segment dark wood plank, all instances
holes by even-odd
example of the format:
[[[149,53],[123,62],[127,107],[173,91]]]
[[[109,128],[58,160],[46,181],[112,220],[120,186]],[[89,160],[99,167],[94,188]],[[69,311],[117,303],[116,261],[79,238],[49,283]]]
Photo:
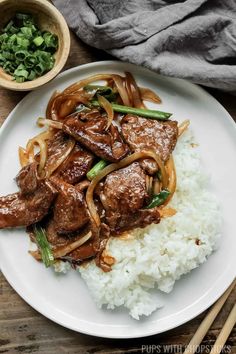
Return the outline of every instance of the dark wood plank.
[[[141,338],[133,340],[112,340],[93,337],[77,333],[62,327],[45,318],[34,310],[21,299],[11,287],[0,273],[0,353],[32,353],[53,354],[64,353],[68,354],[81,353],[114,353],[118,354],[125,353],[150,353],[150,346],[153,346],[153,353],[164,352],[175,353],[181,353],[193,335],[206,314],[204,313],[186,324],[166,333],[145,338]],[[70,55],[67,63],[64,69],[93,61],[113,59],[109,55],[104,52],[88,47],[71,34],[72,44]],[[207,351],[208,346],[213,344],[231,308],[235,302],[236,296],[236,288],[228,300],[223,310],[220,314],[202,343]],[[0,89],[0,126],[15,106],[27,93],[12,92],[4,89]],[[212,89],[209,91],[228,111],[236,121],[236,112],[235,97]],[[228,353],[236,353],[236,328],[234,328],[227,342],[228,347]],[[203,346],[201,353],[204,353]]]

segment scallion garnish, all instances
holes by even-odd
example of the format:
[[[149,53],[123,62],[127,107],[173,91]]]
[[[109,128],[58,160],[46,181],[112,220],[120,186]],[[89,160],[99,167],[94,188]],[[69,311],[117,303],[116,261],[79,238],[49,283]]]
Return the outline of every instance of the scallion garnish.
[[[41,254],[42,260],[46,267],[47,267],[51,266],[54,262],[54,257],[52,252],[51,247],[47,239],[45,231],[41,226],[36,226],[35,224],[34,228],[34,232],[36,237],[36,241],[37,243]]]
[[[163,189],[160,193],[156,194],[155,193],[152,197],[152,200],[150,202],[145,208],[146,209],[150,209],[155,207],[158,206],[162,205],[166,200],[169,197],[170,193],[167,189]]]
[[[100,160],[97,164],[94,165],[92,169],[88,172],[86,176],[87,176],[87,177],[90,181],[97,176],[98,173],[106,167],[108,163],[104,160]]]
[[[58,36],[47,31],[40,31],[36,24],[33,17],[29,14],[17,13],[13,19],[8,22],[1,32],[0,37],[0,65],[8,74],[12,75],[17,82],[23,82],[27,80],[33,80],[51,70],[54,64],[55,60],[53,55],[56,51],[58,47]]]
[[[111,102],[111,105],[114,111],[126,114],[133,114],[141,116],[147,118],[159,120],[165,120],[169,119],[172,114],[173,113],[169,113],[157,110],[153,110],[137,108],[121,105],[114,103]],[[95,107],[99,107],[100,105],[98,101],[94,100],[92,100],[91,103],[91,105]]]

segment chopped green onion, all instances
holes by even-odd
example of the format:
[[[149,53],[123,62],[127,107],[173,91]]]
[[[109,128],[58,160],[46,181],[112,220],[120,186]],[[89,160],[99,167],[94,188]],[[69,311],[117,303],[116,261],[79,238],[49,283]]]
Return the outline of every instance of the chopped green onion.
[[[15,58],[20,61],[24,61],[24,60],[27,56],[28,52],[25,50],[20,50],[15,53]]]
[[[43,36],[44,42],[45,40],[46,47],[51,48],[57,48],[58,44],[58,40],[57,36],[56,36],[53,34],[49,32],[45,32]]]
[[[34,70],[31,70],[29,75],[27,79],[30,80],[30,81],[35,79],[36,78],[36,74]]]
[[[40,76],[42,75],[45,70],[46,72],[46,67],[41,63],[39,62],[35,67],[35,69],[34,67],[36,73],[38,73],[36,74]]]
[[[35,38],[34,37],[33,42],[34,44],[39,47],[44,41],[44,40],[42,36],[39,36]]]
[[[17,45],[21,47],[26,48],[29,46],[30,42],[27,38],[24,38],[18,35],[17,36],[16,42],[17,40]]]
[[[34,67],[37,62],[37,60],[35,56],[33,55],[27,55],[24,60],[24,63],[27,68],[31,68]]]
[[[31,18],[32,17],[28,14],[22,13],[16,13],[15,18],[16,16],[16,19],[22,20],[26,20]]]
[[[145,209],[149,209],[153,208],[157,206],[159,206],[165,202],[168,197],[169,197],[170,193],[167,189],[163,189],[159,194],[154,194],[151,201],[145,208]]]
[[[17,83],[21,83],[25,81],[25,78],[24,77],[20,77],[16,76],[15,79],[15,80]]]
[[[159,120],[165,120],[169,119],[172,114],[173,113],[161,112],[163,111],[145,109],[129,107],[129,106],[120,105],[115,103],[111,103],[111,105],[114,111],[126,114],[133,114],[141,116],[147,118]],[[91,101],[92,106],[98,107],[100,105],[98,101]]]
[[[49,32],[39,30],[31,14],[17,13],[7,24],[0,33],[0,66],[18,82],[23,82],[26,80],[33,80],[38,77],[51,70],[55,62],[53,55],[56,51],[58,47],[58,39],[56,35]],[[20,67],[21,63],[23,66]]]
[[[51,247],[47,239],[45,231],[42,227],[38,226],[34,226],[34,232],[36,237],[36,241],[37,243],[41,254],[42,260],[46,267],[47,267],[51,266],[54,262],[54,257],[52,252]]]
[[[86,176],[87,176],[87,177],[90,181],[97,176],[98,173],[107,166],[108,163],[104,160],[100,160],[97,164],[94,165],[92,169],[88,172]]]
[[[6,32],[8,32],[14,25],[13,19],[12,21],[11,19],[5,27],[3,31]]]
[[[25,38],[30,39],[31,39],[32,35],[33,37],[32,28],[30,27],[21,27],[20,31],[22,32],[25,37]]]

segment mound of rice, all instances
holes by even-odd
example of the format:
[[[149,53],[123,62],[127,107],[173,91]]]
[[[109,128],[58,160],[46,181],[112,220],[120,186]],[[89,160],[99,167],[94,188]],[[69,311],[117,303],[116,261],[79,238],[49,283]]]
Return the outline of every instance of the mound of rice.
[[[203,170],[197,146],[191,131],[187,131],[179,140],[174,153],[177,176],[177,189],[170,205],[178,211],[174,216],[163,219],[160,224],[148,226],[144,229],[138,229],[131,233],[129,239],[114,238],[110,239],[107,250],[116,260],[111,272],[105,273],[92,262],[79,268],[79,272],[86,283],[96,303],[100,307],[104,305],[109,309],[113,309],[118,306],[123,306],[127,308],[131,316],[136,319],[143,315],[149,315],[163,304],[153,295],[153,287],[168,294],[172,289],[176,280],[186,273],[197,267],[206,260],[216,247],[221,227],[221,216],[218,203],[214,195],[208,191],[208,178]]]

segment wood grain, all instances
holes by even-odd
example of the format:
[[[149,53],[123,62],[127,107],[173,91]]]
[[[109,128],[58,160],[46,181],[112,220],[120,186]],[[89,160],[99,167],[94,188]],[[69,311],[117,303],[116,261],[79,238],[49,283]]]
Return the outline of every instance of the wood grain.
[[[149,337],[130,340],[114,340],[98,338],[80,334],[64,328],[54,323],[41,315],[34,310],[21,299],[6,281],[1,273],[0,275],[0,353],[29,353],[56,354],[64,353],[68,354],[81,353],[96,353],[103,354],[113,353],[117,354],[126,353],[151,353],[150,346],[153,346],[153,353],[175,353],[182,353],[204,317],[206,313],[202,314],[193,320],[175,329],[162,334]],[[64,69],[94,61],[112,59],[109,55],[105,53],[89,47],[82,43],[73,35],[71,35],[72,45],[68,61]],[[220,331],[227,316],[236,300],[236,288],[232,293],[222,311],[217,318],[207,335],[204,339],[202,344],[205,345],[199,353],[209,353],[208,347],[213,344]],[[13,92],[4,89],[0,89],[0,126],[3,122],[9,113],[24,96],[26,93]],[[236,112],[235,97],[215,90],[208,90],[229,112],[236,121]],[[227,353],[236,353],[236,328],[234,328],[227,342]]]

